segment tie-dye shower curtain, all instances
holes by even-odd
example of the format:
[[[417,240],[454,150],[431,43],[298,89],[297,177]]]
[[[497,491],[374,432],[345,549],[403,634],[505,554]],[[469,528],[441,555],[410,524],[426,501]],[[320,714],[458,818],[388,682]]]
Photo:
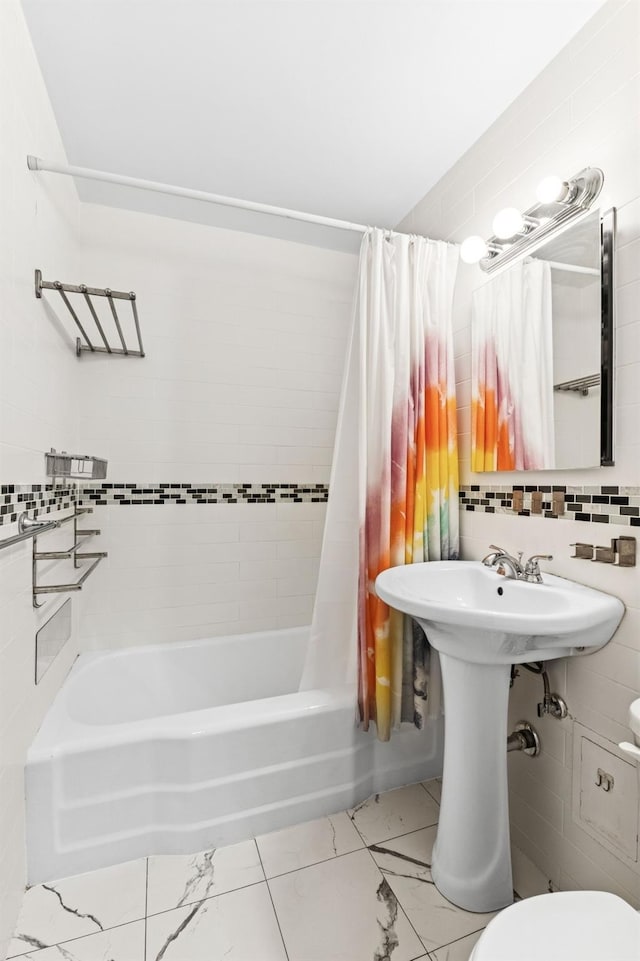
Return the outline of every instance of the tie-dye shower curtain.
[[[551,269],[548,262],[533,260],[515,265],[474,291],[472,317],[472,436],[471,469],[477,471],[548,469],[555,466]]]
[[[371,228],[363,237],[353,322],[342,390],[319,575],[309,648],[301,684],[302,690],[357,686],[361,722],[366,729],[374,720],[380,740],[388,740],[392,729],[407,720],[421,727],[425,718],[442,713],[438,658],[413,620],[389,609],[374,593],[376,574],[390,566],[414,562],[455,558],[458,552],[458,480],[455,391],[452,337],[452,303],[459,251],[452,245]]]
[[[430,693],[439,696],[439,674],[434,653],[430,686],[430,648],[421,630],[407,617],[389,607],[378,598],[373,587],[377,574],[390,566],[458,557],[458,472],[455,385],[452,334],[452,303],[459,251],[453,246],[417,237],[372,230],[364,238],[361,253],[357,314],[359,327],[360,369],[359,437],[360,451],[360,564],[358,622],[359,658],[359,707],[364,728],[375,720],[379,739],[388,740],[392,728],[407,720],[421,727],[426,715],[439,713],[440,703],[428,705]]]

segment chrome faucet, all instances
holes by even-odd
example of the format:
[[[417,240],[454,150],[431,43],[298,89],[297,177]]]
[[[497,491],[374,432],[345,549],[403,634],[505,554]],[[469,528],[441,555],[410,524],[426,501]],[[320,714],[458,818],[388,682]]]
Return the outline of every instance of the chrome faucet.
[[[516,558],[499,546],[490,545],[490,553],[485,556],[482,561],[484,565],[497,570],[497,573],[511,577],[516,580],[522,580],[529,583],[542,583],[542,575],[538,564],[538,560],[553,560],[552,555],[535,554],[530,557],[523,566],[522,562],[523,552],[519,552]]]
[[[519,552],[518,557],[516,558],[500,547],[495,545],[490,545],[490,553],[484,557],[482,563],[486,566],[496,569],[498,573],[506,575],[505,566],[510,570],[510,576],[514,579],[519,579],[525,574],[521,564],[522,556],[522,552]]]

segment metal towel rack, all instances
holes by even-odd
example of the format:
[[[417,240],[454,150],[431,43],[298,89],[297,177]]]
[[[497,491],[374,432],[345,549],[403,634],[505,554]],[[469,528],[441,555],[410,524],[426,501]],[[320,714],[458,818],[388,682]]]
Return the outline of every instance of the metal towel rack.
[[[589,389],[600,385],[601,378],[599,372],[598,374],[588,375],[554,385],[554,391],[572,391],[580,393],[584,396],[588,395]]]
[[[92,537],[101,533],[100,529],[78,529],[77,522],[80,516],[93,512],[93,508],[77,508],[73,514],[61,519],[42,522],[30,519],[26,510],[18,517],[18,533],[0,541],[0,550],[33,537],[32,568],[33,590],[33,606],[37,608],[42,607],[43,603],[38,603],[37,596],[42,594],[71,592],[81,590],[84,583],[102,560],[108,556],[107,552],[80,552],[80,547]],[[87,567],[82,569],[82,574],[77,582],[52,585],[38,585],[37,580],[37,565],[39,561],[73,559],[75,569],[80,568],[79,561],[90,560],[94,561]],[[74,522],[74,544],[65,551],[39,551],[37,547],[37,537],[41,534],[57,529],[70,521]]]
[[[37,600],[39,595],[72,592],[81,590],[85,582],[101,561],[108,556],[106,552],[79,552],[82,545],[92,537],[101,533],[100,529],[79,529],[77,525],[79,516],[93,512],[93,508],[76,508],[73,514],[58,521],[51,522],[52,526],[60,527],[65,524],[72,521],[74,526],[73,546],[63,551],[39,551],[37,545],[37,536],[45,531],[43,527],[33,533],[32,571],[33,579],[33,607],[38,608],[44,605]],[[40,561],[73,559],[74,568],[83,570],[79,580],[70,583],[47,585],[38,585],[37,580],[37,565]],[[89,566],[81,568],[80,561],[91,560],[92,562]]]
[[[106,551],[86,553],[80,553],[80,549],[85,542],[101,532],[97,528],[78,530],[78,518],[85,514],[93,514],[93,507],[77,507],[73,514],[53,522],[59,527],[73,520],[73,544],[65,551],[38,551],[37,536],[44,531],[35,531],[33,541],[33,557],[32,561],[33,579],[33,607],[43,607],[37,600],[40,594],[65,594],[70,591],[81,591],[84,583],[94,571],[98,565],[107,555]],[[82,568],[82,573],[79,579],[69,584],[38,584],[38,561],[59,561],[62,560],[73,560],[73,565],[76,569],[80,568],[79,561],[93,561],[88,567]]]
[[[79,358],[83,352],[144,357],[144,352],[137,309],[135,292],[126,292],[90,287],[83,284],[78,285],[64,284],[58,281],[43,281],[41,270],[35,269],[35,297],[41,298],[43,289],[55,290],[59,293],[81,335],[76,338],[76,354]],[[109,305],[121,347],[111,346],[91,298],[93,297],[106,297]],[[104,346],[98,346],[93,343],[69,298],[67,293],[82,294],[92,319]],[[121,321],[116,308],[115,300],[130,301],[138,344],[138,350],[128,347],[123,331]]]

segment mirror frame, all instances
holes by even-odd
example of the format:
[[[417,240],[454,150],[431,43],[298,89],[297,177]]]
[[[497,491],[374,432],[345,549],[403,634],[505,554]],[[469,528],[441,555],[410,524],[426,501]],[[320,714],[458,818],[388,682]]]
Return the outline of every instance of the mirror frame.
[[[614,466],[614,392],[613,388],[614,378],[614,258],[616,223],[616,208],[612,208],[601,215],[600,235],[601,243],[601,405],[600,428],[600,466]]]

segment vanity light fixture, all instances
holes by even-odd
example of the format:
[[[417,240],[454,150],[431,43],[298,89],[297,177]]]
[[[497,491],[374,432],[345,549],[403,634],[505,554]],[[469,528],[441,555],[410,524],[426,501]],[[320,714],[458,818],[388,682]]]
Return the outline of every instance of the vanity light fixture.
[[[486,240],[476,235],[468,238],[461,244],[461,259],[467,263],[478,263],[485,272],[491,273],[535,250],[543,244],[553,235],[584,215],[591,207],[601,191],[605,176],[599,168],[586,168],[567,181],[555,176],[546,177],[539,185],[537,192],[538,202],[523,212],[512,207],[503,209],[495,217],[493,223],[494,236]]]

